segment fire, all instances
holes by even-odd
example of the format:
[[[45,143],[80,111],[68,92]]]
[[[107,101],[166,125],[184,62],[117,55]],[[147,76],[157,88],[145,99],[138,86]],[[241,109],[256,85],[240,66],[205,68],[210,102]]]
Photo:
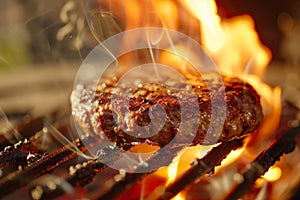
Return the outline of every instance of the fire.
[[[183,5],[199,20],[201,24],[200,28],[201,38],[201,42],[204,47],[214,59],[221,71],[226,74],[235,75],[243,74],[252,71],[261,76],[266,66],[269,62],[271,57],[270,51],[260,43],[257,33],[255,32],[254,23],[251,17],[246,15],[236,17],[231,19],[221,20],[217,13],[217,7],[214,1],[210,0],[182,0]]]
[[[176,179],[176,177],[180,175],[180,173],[189,168],[191,161],[194,158],[201,158],[207,154],[213,147],[217,146],[217,144],[215,145],[203,146],[199,145],[188,147],[179,152],[175,158],[174,158],[172,163],[169,166],[167,171],[168,175],[168,179],[166,183],[166,185],[170,184],[172,182]]]
[[[173,160],[173,161],[168,167],[168,179],[166,183],[166,185],[167,185],[174,181],[176,178],[178,170],[179,161],[180,157],[184,154],[184,151],[180,151],[177,155]]]
[[[265,125],[261,127],[260,134],[265,137],[270,136],[276,129],[280,119],[281,109],[281,92],[279,87],[273,89],[266,84],[261,79],[266,67],[271,58],[271,51],[261,43],[255,30],[254,23],[251,17],[246,15],[235,17],[231,19],[221,19],[217,12],[217,8],[216,3],[212,0],[181,0],[182,4],[200,21],[201,45],[207,50],[209,54],[214,60],[222,73],[230,75],[238,76],[244,79],[248,82],[260,93],[262,105],[264,109],[264,113],[266,117],[264,121]]]
[[[180,0],[181,4],[195,17],[200,21],[200,42],[216,63],[220,70],[224,74],[238,76],[250,83],[260,94],[265,116],[266,116],[263,124],[260,128],[258,132],[259,137],[254,139],[266,138],[273,134],[280,119],[281,109],[280,97],[281,93],[280,88],[273,89],[262,81],[262,77],[266,67],[271,58],[270,50],[261,43],[254,27],[254,22],[250,16],[245,15],[235,17],[231,19],[222,19],[217,13],[217,8],[216,3],[212,0]],[[230,153],[228,157],[222,162],[222,166],[228,165],[236,160],[243,154],[246,146]],[[265,174],[264,178],[269,181],[277,180],[280,176],[280,168],[272,168]],[[168,182],[176,177],[179,170],[174,169],[174,165],[170,165],[168,173]],[[171,62],[177,60],[169,56]],[[168,60],[166,58],[162,60]]]
[[[167,185],[174,181],[176,179],[178,171],[179,161],[180,158],[184,152],[182,150],[174,159],[172,163],[168,166],[168,178],[166,184]],[[177,195],[171,200],[182,200],[185,198],[182,198],[180,194],[178,195]]]
[[[241,148],[236,150],[235,150],[230,153],[222,162],[222,167],[228,165],[232,163],[236,160],[238,159],[245,149],[246,148]]]
[[[272,182],[278,180],[281,176],[281,169],[279,167],[275,167],[273,166],[261,177],[263,178],[270,182]]]
[[[253,19],[247,15],[239,16],[229,19],[222,19],[218,14],[217,6],[214,0],[180,0],[176,1],[166,0],[148,0],[144,1],[134,0],[129,0],[123,3],[117,0],[110,0],[108,4],[111,10],[118,19],[124,19],[125,29],[129,29],[150,26],[163,27],[177,30],[183,32],[197,40],[204,48],[212,58],[222,73],[231,76],[238,76],[251,84],[260,94],[265,118],[262,124],[257,132],[244,148],[234,151],[222,162],[222,166],[231,164],[242,155],[245,155],[245,150],[249,149],[249,146],[259,152],[261,147],[262,142],[271,137],[278,125],[281,113],[281,93],[280,88],[273,89],[262,81],[263,74],[267,66],[271,59],[271,51],[261,43],[258,35],[255,30],[255,25]],[[167,170],[163,169],[158,170],[157,175],[167,176],[166,185],[170,184],[180,173],[187,169],[192,159],[199,157],[203,147],[196,146],[180,153],[175,162],[170,165]],[[185,60],[174,55],[165,52],[161,52],[156,61],[174,67],[183,71],[188,64]],[[273,181],[279,178],[281,173],[280,168],[271,168],[264,178],[269,181]],[[188,52],[185,46],[180,47],[180,52]],[[183,199],[179,194],[174,199]],[[197,57],[199,55],[192,55]]]
[[[219,52],[222,47],[224,42],[225,42],[224,37],[225,35],[220,24],[221,20],[219,16],[217,14],[217,8],[216,4],[212,1],[208,0],[182,0],[183,5],[187,7],[192,14],[200,20],[202,25],[201,30],[202,43],[204,47],[212,53],[216,53]]]

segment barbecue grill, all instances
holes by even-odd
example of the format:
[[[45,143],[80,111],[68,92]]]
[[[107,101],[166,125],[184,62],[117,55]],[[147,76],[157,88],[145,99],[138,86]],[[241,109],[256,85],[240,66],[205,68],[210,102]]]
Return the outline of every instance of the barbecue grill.
[[[34,67],[19,69],[12,73],[6,73],[0,74],[0,95],[4,98],[0,102],[0,197],[4,199],[56,199],[158,199],[162,200],[173,199],[298,199],[300,195],[300,178],[297,173],[299,157],[300,111],[297,98],[290,98],[297,89],[289,91],[288,87],[296,87],[278,82],[281,66],[287,65],[288,72],[297,71],[296,66],[300,63],[288,63],[282,64],[282,59],[275,53],[274,61],[270,65],[265,78],[270,84],[281,84],[283,91],[280,122],[276,124],[276,118],[267,119],[263,123],[274,124],[273,131],[261,137],[257,133],[214,145],[200,157],[201,151],[188,157],[188,166],[168,182],[166,169],[171,167],[178,153],[183,149],[179,146],[168,149],[159,149],[149,157],[141,160],[130,172],[110,168],[107,164],[114,158],[120,157],[120,153],[116,147],[102,148],[97,156],[91,155],[89,149],[101,145],[101,141],[89,136],[78,136],[75,122],[72,118],[72,111],[69,103],[75,76],[81,62],[78,57],[87,55],[96,41],[91,41],[92,34],[83,29],[81,33],[75,27],[89,27],[79,13],[83,12],[74,1],[66,1],[59,4],[60,8],[56,13],[52,12],[43,19],[33,19],[27,24],[30,31],[34,33],[44,27],[45,20],[61,20],[59,24],[45,33],[44,37],[52,37],[56,35],[55,39],[49,39],[49,45],[62,55],[44,63],[42,52],[38,52],[38,48],[45,48],[38,44],[31,44],[30,49],[38,55],[34,60]],[[100,17],[102,21],[93,22],[92,26],[97,30],[109,25],[111,28],[101,32],[100,36],[106,38],[126,28],[127,23],[114,16],[114,10],[107,12],[106,4],[101,2],[81,6],[85,8],[106,8],[105,12],[97,13],[92,17]],[[266,173],[276,171],[271,169],[280,169],[281,177],[275,180],[268,179]],[[237,151],[244,151],[227,165],[223,163]],[[34,9],[25,3],[20,3],[26,11]],[[291,20],[290,16],[286,13],[281,16],[281,20]],[[80,50],[79,54],[71,48],[77,45]],[[13,3],[6,3],[7,8],[14,8]],[[44,12],[45,7],[44,2],[39,4]],[[71,26],[73,30],[62,32]],[[279,48],[271,45],[274,52]],[[37,35],[37,39],[43,40],[42,36]],[[283,45],[282,49],[288,49],[287,45]],[[275,192],[279,187],[283,188],[279,192]],[[79,43],[81,36],[86,38]],[[27,59],[19,58],[23,63]],[[61,62],[54,61],[61,58]],[[147,168],[158,169],[153,171]],[[194,33],[188,36],[194,37]],[[260,145],[255,144],[259,140]],[[78,36],[77,40],[72,37]],[[288,43],[286,38],[283,42]],[[221,6],[222,2],[217,3]]]

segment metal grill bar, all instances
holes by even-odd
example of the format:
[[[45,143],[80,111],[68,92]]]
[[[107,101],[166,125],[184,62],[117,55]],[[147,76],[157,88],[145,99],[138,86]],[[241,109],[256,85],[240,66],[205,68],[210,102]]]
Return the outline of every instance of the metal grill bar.
[[[241,139],[230,140],[232,141],[222,143],[216,147],[215,147],[205,156],[201,159],[196,159],[193,163],[190,169],[185,172],[179,179],[175,180],[175,182],[168,186],[163,194],[159,199],[160,200],[166,200],[170,199],[180,192],[182,190],[188,185],[192,183],[197,179],[201,177],[205,174],[210,172],[214,170],[214,167],[221,164],[221,161],[226,158],[226,157],[231,151],[236,149],[242,146],[244,138],[239,138]]]
[[[263,151],[242,174],[244,181],[235,187],[226,198],[231,199],[236,199],[243,196],[251,187],[257,178],[264,174],[283,154],[293,151],[295,144],[294,138],[300,131],[300,126],[294,128],[290,128],[274,140],[273,144]],[[0,198],[5,196],[21,187],[25,186],[38,177],[49,172],[74,158],[78,157],[77,153],[73,151],[71,147],[65,146],[50,154],[38,160],[34,163],[21,170],[16,170],[4,176],[0,181]],[[178,179],[167,187],[165,191],[159,198],[163,200],[170,199],[189,185],[207,173],[213,171],[214,167],[220,164],[223,159],[233,150],[243,146],[243,138],[226,142],[221,144],[210,151],[206,156],[201,159],[197,159],[189,169]],[[102,171],[106,166],[99,161],[106,159],[106,164],[109,156],[98,159],[87,160],[85,165],[77,169],[75,173],[66,177],[66,181],[72,185],[83,187],[92,181],[96,174]],[[122,180],[116,181],[104,194],[102,190],[88,195],[93,199],[115,199],[140,180],[154,172],[147,172],[145,173],[127,173]],[[169,165],[175,155],[183,147],[178,147],[166,152],[159,150],[146,162],[150,165],[157,165],[157,168],[163,166]],[[29,123],[24,124],[20,130],[26,130],[25,135],[33,136],[38,129],[41,129],[42,117]],[[52,191],[44,196],[46,198],[54,198],[64,195],[66,192],[57,187],[57,190]],[[79,141],[77,141],[79,149],[84,152],[87,148]],[[113,152],[107,152],[107,155],[116,156]],[[34,133],[30,132],[34,129]],[[165,162],[157,162],[162,160]],[[96,140],[92,139],[94,143]],[[138,166],[142,168],[145,166]]]
[[[246,171],[242,174],[243,180],[241,183],[236,186],[226,199],[233,200],[237,199],[241,197],[249,190],[256,180],[258,178],[262,175],[273,165],[278,161],[283,154],[292,152],[295,147],[295,141],[294,139],[295,135],[300,133],[300,126],[292,128],[286,132],[278,136],[270,146],[266,149],[248,166]]]

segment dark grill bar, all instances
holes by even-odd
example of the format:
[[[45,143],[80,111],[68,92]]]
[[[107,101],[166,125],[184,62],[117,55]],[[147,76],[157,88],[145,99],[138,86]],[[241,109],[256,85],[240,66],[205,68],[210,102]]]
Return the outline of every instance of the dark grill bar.
[[[93,197],[101,200],[110,199],[115,199],[127,189],[133,186],[135,183],[148,175],[153,173],[153,171],[149,171],[151,172],[141,173],[130,173],[126,174],[124,178],[122,180],[118,181],[104,194],[99,196],[98,198],[95,193]],[[169,165],[172,161],[173,157],[169,155],[173,155],[175,157],[176,153],[183,147],[175,147],[171,149],[165,149],[159,150],[147,161],[147,165],[157,168],[162,167]],[[147,166],[140,166],[140,168],[144,168],[147,169]]]
[[[278,138],[276,138],[274,142],[264,151],[250,164],[242,175],[242,179],[243,179],[242,183],[238,184],[226,199],[234,200],[239,198],[243,196],[249,190],[256,180],[258,178],[266,172],[271,166],[275,164],[275,162],[280,160],[280,157],[284,154],[290,153],[294,150],[295,146],[295,142],[294,137],[300,133],[300,126],[292,128],[286,132],[281,134]]]
[[[234,150],[242,146],[244,138],[242,138],[238,139],[232,140],[228,142],[222,143],[218,146],[213,148],[208,154],[201,159],[197,159],[194,161],[192,161],[191,168],[186,172],[178,179],[167,187],[164,193],[159,199],[160,200],[165,200],[170,199],[173,197],[190,184],[191,184],[196,180],[200,178],[205,174],[207,174],[214,171],[214,167],[221,165],[222,160],[233,150]]]
[[[74,151],[71,144],[68,146],[64,146],[49,154],[45,154],[34,162],[14,171],[5,171],[3,167],[2,177],[0,180],[0,196],[4,197],[14,191],[25,186],[37,178],[58,168],[65,163],[67,164],[76,158],[78,159],[78,152]],[[295,138],[300,131],[300,127],[297,126],[281,133],[274,139],[273,143],[267,148],[246,168],[244,173],[241,174],[243,178],[243,182],[237,185],[226,198],[231,199],[236,199],[243,196],[246,192],[250,190],[256,179],[265,173],[283,154],[292,152],[295,146]],[[205,156],[201,159],[197,159],[193,161],[190,168],[179,178],[167,186],[164,192],[160,195],[159,199],[170,199],[180,192],[187,186],[193,183],[204,175],[214,171],[214,167],[220,165],[222,160],[232,151],[242,146],[244,138],[242,138],[219,144],[221,145],[215,147]],[[106,154],[111,156],[88,160],[79,157],[79,160],[75,160],[75,164],[68,165],[76,169],[73,173],[64,178],[70,184],[75,187],[84,187],[91,182],[93,182],[94,177],[106,167],[101,161],[106,161],[103,159],[111,159],[114,154],[112,149],[106,151]],[[118,181],[114,181],[114,183],[111,187],[103,185],[107,188],[106,192],[100,189],[99,192],[94,192],[88,195],[93,199],[115,199],[124,192],[133,186],[133,185],[153,172],[146,173],[127,173],[123,178]],[[150,159],[146,161],[149,165],[156,165],[160,167],[169,165],[172,159],[182,147],[176,147],[168,152],[160,151],[156,152]],[[65,195],[65,191],[58,188],[56,190],[46,191],[42,199],[50,199]],[[29,152],[24,151],[30,140],[26,142],[19,142],[14,148],[23,149],[24,155],[35,149],[31,145],[27,150]],[[4,159],[9,153],[9,147],[1,153],[2,165],[4,161],[9,162],[9,158]],[[83,153],[86,149],[83,144],[78,140],[73,142]],[[41,127],[39,122],[36,127],[30,126],[35,133]],[[165,155],[170,155],[170,151],[173,157],[163,157],[164,163],[157,162]],[[81,161],[80,167],[75,168],[76,163]],[[34,120],[33,124],[37,123]]]
[[[69,160],[76,157],[77,153],[71,150],[66,146],[49,155],[50,156],[46,156],[37,162],[33,164],[32,165],[11,173],[4,177],[0,180],[0,190],[1,188],[0,196],[3,197],[13,191],[23,186],[24,186],[32,181],[36,178],[46,173],[48,173],[52,170],[58,167]]]

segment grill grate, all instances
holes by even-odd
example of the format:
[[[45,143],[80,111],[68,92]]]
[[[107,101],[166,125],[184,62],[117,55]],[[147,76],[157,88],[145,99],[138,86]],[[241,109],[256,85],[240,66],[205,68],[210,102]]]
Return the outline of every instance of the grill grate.
[[[104,160],[106,164],[112,156],[119,156],[112,148],[104,149],[102,157],[98,159],[92,159],[84,158],[78,155],[78,151],[73,150],[75,145],[81,152],[86,152],[86,148],[80,140],[75,139],[73,143],[57,148],[56,150],[47,154],[39,149],[42,145],[38,145],[40,131],[44,129],[44,116],[22,123],[17,127],[20,134],[30,139],[18,142],[13,146],[4,148],[0,155],[0,159],[2,168],[2,176],[0,180],[0,197],[11,197],[21,191],[26,193],[29,197],[36,199],[51,199],[69,194],[60,187],[49,189],[43,188],[41,196],[35,194],[38,187],[31,183],[39,179],[40,176],[51,173],[55,170],[70,168],[72,173],[64,174],[63,179],[71,186],[79,188],[84,188],[90,183],[94,181],[95,176],[108,167],[98,160]],[[245,172],[240,174],[244,180],[234,188],[226,198],[231,199],[236,199],[243,196],[252,186],[256,180],[268,170],[283,154],[292,152],[295,146],[295,137],[300,131],[300,127],[298,126],[281,132],[274,140],[272,144],[261,153],[249,166]],[[219,145],[215,147],[205,156],[201,159],[196,159],[185,173],[172,183],[159,195],[158,199],[170,199],[192,183],[208,173],[213,172],[215,167],[233,150],[242,146],[244,138],[239,138]],[[85,195],[93,199],[115,199],[136,183],[153,172],[147,172],[145,173],[128,173],[116,181],[115,176],[106,179],[111,185],[105,190],[97,190]],[[170,150],[171,152],[158,151],[146,162],[150,165],[155,165],[158,167],[166,166],[170,164],[173,158],[168,155],[175,155],[181,148],[180,146]],[[14,160],[25,158],[24,164],[19,162],[15,168],[12,167]],[[1,148],[10,143],[3,137],[0,144]],[[97,141],[91,138],[85,138],[85,140],[90,140],[89,144],[96,145]],[[68,129],[64,128],[64,134],[68,134]],[[65,124],[62,127],[70,126]],[[298,192],[296,188],[295,194]],[[157,162],[163,160],[164,162]]]

